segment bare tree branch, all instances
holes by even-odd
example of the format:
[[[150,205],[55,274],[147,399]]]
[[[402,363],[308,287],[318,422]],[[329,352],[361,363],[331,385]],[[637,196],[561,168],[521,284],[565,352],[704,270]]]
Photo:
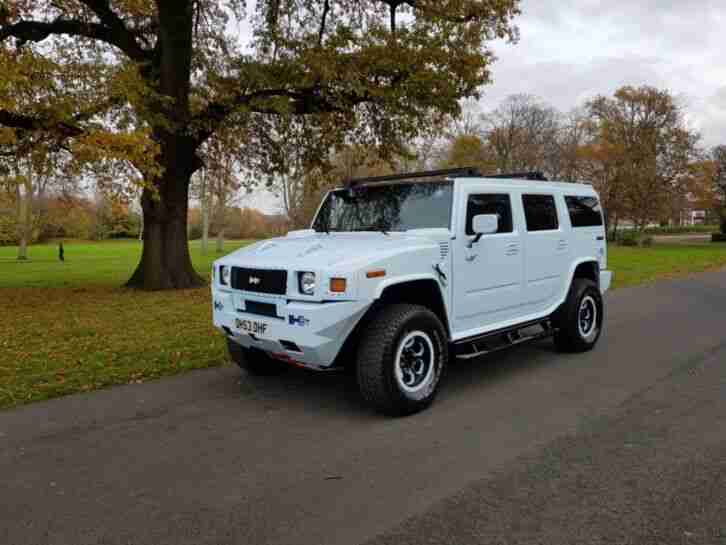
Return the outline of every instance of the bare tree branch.
[[[111,16],[104,16],[101,20],[107,19],[112,26],[105,23],[87,23],[82,21],[69,19],[57,19],[51,22],[35,21],[20,21],[14,24],[0,27],[0,42],[12,37],[18,38],[21,45],[27,42],[41,42],[53,35],[64,35],[89,38],[107,43],[116,47],[122,51],[130,58],[138,62],[143,62],[149,60],[149,53],[140,46],[132,33],[128,31],[121,20],[111,13]],[[83,3],[97,3],[88,1]]]
[[[309,87],[295,90],[281,89],[269,89],[246,93],[241,93],[224,102],[212,102],[205,109],[195,116],[195,121],[202,124],[205,128],[201,132],[196,139],[199,144],[208,139],[225,119],[240,108],[247,108],[250,112],[274,115],[283,113],[277,109],[264,105],[265,100],[275,98],[288,98],[294,115],[306,115],[316,113],[329,113],[341,110],[341,106],[324,97],[318,88]],[[352,107],[371,99],[368,95],[355,95],[351,93],[346,97],[342,97],[347,107]]]
[[[426,2],[422,3],[418,0],[383,0],[383,2],[396,7],[401,4],[405,4],[416,10],[420,10],[421,12],[436,16],[447,21],[457,23],[467,23],[475,20],[481,17],[476,13],[469,13],[459,16],[450,15],[445,9],[435,9],[430,5],[434,2]]]
[[[66,137],[77,137],[85,132],[82,128],[65,121],[51,121],[30,116],[15,113],[4,110],[0,110],[0,126],[32,131],[45,130],[55,132]]]
[[[323,10],[319,32],[318,45],[322,45],[325,29],[327,18],[330,8],[329,0],[325,0],[324,3]]]

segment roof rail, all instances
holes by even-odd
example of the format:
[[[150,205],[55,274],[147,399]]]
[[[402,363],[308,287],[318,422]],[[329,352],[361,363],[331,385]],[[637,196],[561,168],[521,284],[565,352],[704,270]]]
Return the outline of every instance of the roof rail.
[[[523,172],[505,173],[493,175],[489,175],[483,176],[487,178],[502,179],[508,179],[512,178],[517,179],[521,179],[537,181],[549,181],[542,171],[531,171],[529,172]]]
[[[480,177],[481,175],[480,171],[474,167],[466,167],[464,168],[459,168],[405,173],[370,177],[350,179],[345,182],[345,187],[350,188],[363,183],[370,183],[405,180],[421,178],[440,177],[461,177],[465,176]]]

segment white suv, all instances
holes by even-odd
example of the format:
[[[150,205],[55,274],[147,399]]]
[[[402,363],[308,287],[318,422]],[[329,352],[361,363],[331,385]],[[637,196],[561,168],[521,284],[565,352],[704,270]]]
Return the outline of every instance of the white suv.
[[[578,352],[593,349],[603,329],[604,305],[602,294],[608,289],[613,275],[607,270],[605,229],[597,193],[587,184],[546,182],[539,174],[483,177],[467,168],[354,180],[326,195],[309,230],[290,232],[287,236],[255,243],[214,262],[212,288],[214,325],[225,334],[232,359],[251,374],[274,374],[287,364],[322,371],[354,366],[361,393],[370,404],[386,414],[400,415],[418,412],[433,402],[449,358],[468,359],[522,342],[552,336],[559,350]]]

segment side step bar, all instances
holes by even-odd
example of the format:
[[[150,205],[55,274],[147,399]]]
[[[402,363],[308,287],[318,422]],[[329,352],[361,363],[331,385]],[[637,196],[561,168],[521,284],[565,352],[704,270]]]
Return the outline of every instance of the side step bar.
[[[552,325],[551,319],[546,319],[517,325],[510,328],[502,329],[487,333],[483,335],[461,340],[453,343],[455,358],[465,360],[471,359],[521,344],[550,337],[556,333],[556,329]]]

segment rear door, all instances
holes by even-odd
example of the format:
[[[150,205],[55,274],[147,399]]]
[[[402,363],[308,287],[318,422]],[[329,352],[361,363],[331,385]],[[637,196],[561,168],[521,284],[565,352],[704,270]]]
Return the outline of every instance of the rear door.
[[[514,317],[522,301],[523,263],[522,235],[517,222],[513,221],[512,204],[513,194],[507,191],[471,188],[466,190],[459,204],[462,208],[456,216],[459,220],[456,229],[453,254],[453,310],[454,318],[453,329],[457,336],[470,336],[489,326]],[[483,236],[474,244],[475,235],[472,229],[473,217],[480,214],[496,214],[499,219],[499,229],[497,233]]]
[[[554,304],[560,293],[569,260],[570,249],[568,239],[569,226],[564,226],[556,194],[552,192],[532,193],[522,194],[522,203],[525,219],[525,282],[523,298],[527,308],[526,314],[536,314],[544,311]]]

